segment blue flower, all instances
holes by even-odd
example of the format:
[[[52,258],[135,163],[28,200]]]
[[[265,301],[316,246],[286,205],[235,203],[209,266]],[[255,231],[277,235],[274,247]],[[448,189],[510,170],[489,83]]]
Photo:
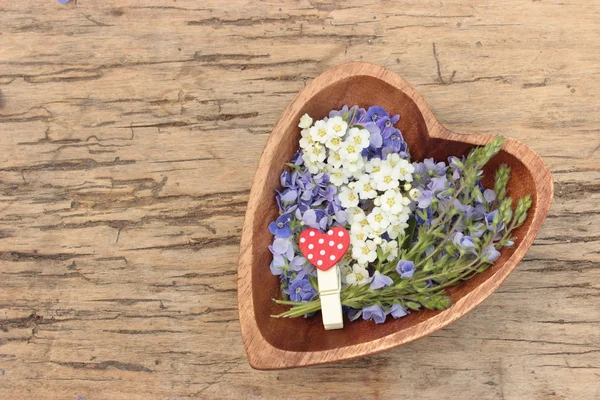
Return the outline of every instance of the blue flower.
[[[433,158],[428,158],[423,161],[423,163],[426,168],[429,175],[434,176],[444,176],[446,173],[447,167],[445,163],[444,162],[440,162],[436,163]]]
[[[397,265],[396,267],[396,271],[400,274],[401,278],[406,279],[411,279],[414,274],[415,270],[413,261],[405,260],[400,260]]]
[[[327,226],[328,218],[324,211],[319,209],[308,209],[302,216],[302,220],[303,224],[315,229],[325,230]]]
[[[419,195],[416,200],[418,202],[417,207],[423,209],[428,208],[431,204],[433,200],[433,192],[430,190],[423,190]]]
[[[372,280],[370,287],[371,290],[374,290],[389,286],[393,284],[393,280],[389,277],[380,273],[379,271],[375,271]]]
[[[386,314],[384,310],[380,306],[376,305],[370,305],[372,306],[363,307],[362,314],[363,320],[374,320],[376,324],[379,324],[385,322]]]
[[[394,128],[391,132],[388,142],[393,151],[393,152],[397,153],[401,151],[406,151],[407,147],[406,143],[403,138],[400,130]]]
[[[277,237],[282,238],[287,238],[293,235],[292,234],[290,224],[293,217],[289,214],[282,214],[276,221],[269,223],[269,231]]]
[[[292,242],[288,239],[278,238],[276,237],[272,245],[268,249],[275,255],[281,255],[286,257],[290,261],[294,258],[294,248]]]
[[[391,308],[388,312],[388,314],[391,314],[393,318],[397,319],[405,316],[409,314],[408,313],[400,304],[393,304]]]
[[[289,296],[292,301],[301,301],[305,302],[310,300],[316,293],[310,282],[307,278],[294,280],[291,284],[289,288]]]
[[[366,119],[373,122],[378,123],[378,122],[383,120],[383,124],[388,118],[389,120],[389,115],[387,111],[383,108],[379,106],[371,106],[368,110],[366,115]]]
[[[495,191],[490,189],[486,189],[483,194],[484,197],[486,202],[488,203],[492,203],[496,198],[496,196]]]
[[[270,264],[270,270],[273,275],[277,275],[278,276],[283,274],[284,273],[284,269],[287,265],[287,264],[284,257],[283,256],[278,254],[274,254],[272,262]]]
[[[490,245],[486,250],[483,256],[483,260],[486,261],[491,262],[495,262],[500,256],[500,252],[496,250],[494,246]]]
[[[458,232],[454,234],[453,243],[458,246],[464,250],[471,250],[475,248],[475,244],[471,237],[463,234],[464,233]]]

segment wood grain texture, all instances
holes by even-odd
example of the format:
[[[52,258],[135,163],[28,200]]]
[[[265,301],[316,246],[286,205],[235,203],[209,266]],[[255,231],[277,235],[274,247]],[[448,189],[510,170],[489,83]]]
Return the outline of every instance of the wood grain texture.
[[[280,279],[272,275],[265,265],[269,265],[273,258],[268,248],[273,238],[268,229],[269,222],[277,218],[279,210],[273,194],[281,189],[280,172],[298,150],[300,130],[297,126],[301,116],[308,113],[315,120],[324,118],[333,109],[339,109],[343,104],[364,106],[379,105],[393,115],[402,115],[396,127],[400,128],[414,159],[432,158],[439,160],[466,155],[471,148],[489,143],[494,136],[489,134],[462,135],[452,132],[440,124],[423,98],[405,80],[385,67],[363,62],[352,62],[337,66],[321,74],[303,89],[286,109],[270,135],[260,160],[251,189],[241,238],[238,277],[238,302],[242,334],[250,365],[258,369],[277,369],[330,363],[378,353],[415,340],[437,331],[460,318],[487,298],[506,278],[521,260],[533,242],[549,211],[554,194],[552,177],[548,168],[538,155],[522,143],[510,138],[505,139],[502,149],[484,168],[483,185],[493,188],[495,170],[504,163],[511,168],[511,176],[506,189],[516,201],[529,193],[533,199],[526,222],[512,234],[517,238],[514,248],[503,250],[500,258],[484,272],[448,290],[453,306],[441,312],[423,311],[378,325],[368,321],[346,322],[344,330],[325,331],[320,316],[314,318],[276,319],[269,316],[279,314],[290,308],[273,303],[272,299],[280,297]]]
[[[95,399],[278,398],[283,393],[297,399],[362,397],[366,398],[591,399],[600,398],[599,284],[600,280],[600,98],[600,4],[594,1],[408,1],[403,3],[362,1],[223,2],[219,1],[74,1],[64,6],[54,1],[0,2],[0,386],[0,399]],[[379,355],[336,365],[277,372],[261,372],[250,369],[244,353],[237,313],[236,276],[240,234],[251,181],[269,132],[289,102],[312,79],[335,64],[360,60],[381,64],[401,75],[422,94],[441,123],[456,132],[500,133],[524,142],[544,158],[555,178],[555,200],[538,238],[514,272],[492,296],[461,320],[428,337]]]

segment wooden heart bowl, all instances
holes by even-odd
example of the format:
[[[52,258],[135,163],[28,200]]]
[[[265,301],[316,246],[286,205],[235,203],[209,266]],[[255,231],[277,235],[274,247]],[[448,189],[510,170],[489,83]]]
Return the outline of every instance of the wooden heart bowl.
[[[489,162],[485,169],[484,186],[493,187],[494,170],[503,162],[511,166],[512,174],[508,186],[509,195],[515,199],[528,194],[532,194],[533,202],[526,222],[513,233],[518,238],[513,248],[504,248],[495,264],[484,272],[448,290],[453,302],[451,307],[443,311],[420,311],[396,320],[389,319],[383,324],[375,324],[371,321],[346,321],[344,329],[325,331],[320,317],[287,319],[270,317],[289,308],[273,303],[272,298],[281,298],[279,278],[271,274],[269,267],[272,257],[268,247],[273,239],[267,225],[279,215],[275,199],[275,190],[280,188],[280,174],[299,147],[300,130],[297,126],[300,117],[306,112],[314,119],[322,119],[332,110],[354,105],[367,108],[372,105],[382,106],[392,114],[400,114],[401,118],[396,126],[402,131],[414,161],[432,157],[438,160],[446,160],[448,156],[465,156],[471,147],[488,144],[492,135],[478,134],[458,134],[450,131],[437,121],[424,99],[402,78],[384,67],[358,62],[340,65],[321,74],[301,91],[283,113],[273,130],[265,146],[252,186],[242,232],[238,274],[239,315],[243,340],[250,365],[257,369],[280,369],[335,362],[377,353],[423,337],[455,321],[486,299],[506,278],[530,247],[548,212],[553,196],[553,181],[549,169],[536,153],[517,140],[506,138],[501,152]]]

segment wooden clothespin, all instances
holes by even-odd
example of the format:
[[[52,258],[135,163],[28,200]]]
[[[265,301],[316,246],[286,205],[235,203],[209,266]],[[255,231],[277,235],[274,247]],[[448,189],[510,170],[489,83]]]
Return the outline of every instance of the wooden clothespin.
[[[326,330],[339,329],[343,328],[343,316],[340,296],[341,286],[341,273],[337,263],[345,255],[350,243],[350,237],[349,232],[344,228],[340,227],[336,227],[331,229],[324,234],[317,230],[312,228],[307,229],[301,233],[299,241],[299,246],[302,252],[309,262],[313,264],[317,269],[317,276],[323,321],[324,326]]]

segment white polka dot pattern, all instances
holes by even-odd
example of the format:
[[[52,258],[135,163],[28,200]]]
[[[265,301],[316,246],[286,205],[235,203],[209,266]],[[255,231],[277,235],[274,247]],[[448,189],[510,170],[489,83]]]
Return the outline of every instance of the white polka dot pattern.
[[[345,254],[349,246],[350,236],[345,228],[341,227],[335,227],[324,233],[322,233],[316,229],[310,228],[305,230],[300,234],[299,243],[300,250],[309,261],[318,268],[325,271],[333,267]]]

